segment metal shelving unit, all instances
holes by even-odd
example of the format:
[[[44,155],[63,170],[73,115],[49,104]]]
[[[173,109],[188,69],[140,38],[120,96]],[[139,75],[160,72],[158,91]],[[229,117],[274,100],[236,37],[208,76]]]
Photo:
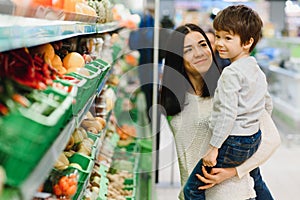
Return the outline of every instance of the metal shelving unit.
[[[82,35],[85,35],[110,32],[120,29],[119,22],[112,22],[104,24],[91,23],[74,21],[69,21],[49,20],[10,15],[0,14],[0,52],[6,51],[23,47],[29,47],[60,40]],[[108,73],[99,87],[95,90],[95,94],[91,97],[79,113],[71,119],[61,132],[43,157],[29,176],[18,189],[21,195],[21,199],[30,200],[41,184],[45,181],[60,153],[62,152],[74,130],[83,119],[85,115],[89,110],[92,105],[97,94],[100,93],[107,79]]]
[[[24,47],[30,47],[42,44],[61,40],[77,36],[90,34],[110,32],[115,30],[119,28],[118,22],[112,22],[105,24],[89,24],[84,22],[70,21],[48,20],[6,15],[0,14],[0,52],[19,48]]]
[[[299,134],[300,120],[299,116],[300,112],[298,105],[300,101],[300,96],[298,92],[300,88],[300,84],[299,57],[299,51],[300,39],[293,37],[279,37],[277,38],[264,38],[258,47],[258,62],[265,73],[269,84],[269,90],[273,100],[274,108],[273,114],[274,120],[286,130],[287,136]]]

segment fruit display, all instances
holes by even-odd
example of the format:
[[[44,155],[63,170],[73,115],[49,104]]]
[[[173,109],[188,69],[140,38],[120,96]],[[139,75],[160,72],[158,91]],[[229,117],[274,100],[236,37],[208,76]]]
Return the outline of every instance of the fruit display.
[[[82,0],[30,0],[25,2],[18,0],[13,0],[15,10],[16,10],[14,14],[17,15],[41,18],[60,20],[70,20],[81,19],[82,21],[104,23],[111,22],[113,18],[111,10],[113,5],[112,5],[111,1],[107,0],[90,1]]]
[[[99,1],[105,9],[110,9],[99,17],[97,11],[88,5],[88,1],[40,1],[32,1],[32,9],[26,10],[21,15],[22,1],[14,0],[16,15],[52,19],[40,24],[31,23],[25,24],[25,30],[19,34],[27,33],[19,42],[12,39],[12,46],[8,46],[11,50],[0,52],[0,165],[5,169],[0,171],[0,200],[2,183],[5,191],[15,191],[16,196],[21,195],[20,199],[66,199],[70,200],[85,199],[94,200],[107,199],[109,181],[108,174],[112,166],[124,165],[128,171],[132,171],[135,165],[132,161],[126,164],[119,161],[113,162],[115,151],[120,140],[120,134],[124,129],[122,139],[130,132],[128,138],[132,138],[134,142],[137,131],[132,127],[118,127],[113,119],[117,97],[115,86],[119,84],[119,76],[112,75],[108,85],[104,86],[113,71],[112,65],[122,49],[122,42],[128,41],[114,32],[112,37],[111,29],[106,33],[89,34],[102,30],[102,26],[80,23],[81,19],[91,22],[96,19],[100,22],[105,16],[105,23],[112,21],[112,4],[107,0]],[[132,196],[136,193],[132,190],[134,184],[126,184],[134,179],[132,174],[124,179],[124,187],[129,187],[121,193],[126,196]],[[24,47],[15,48],[14,43],[19,47],[23,41],[28,40],[28,34],[33,32],[31,40],[37,35],[38,40],[33,40],[33,44],[24,43]],[[76,23],[67,22],[60,26],[60,22],[50,20],[55,19],[64,20],[77,16]],[[95,100],[97,96],[101,100],[101,104],[96,105]],[[73,33],[73,25],[79,30]]]
[[[97,21],[98,23],[102,23],[111,22],[113,19],[112,7],[113,7],[112,3],[108,0],[88,0],[88,5],[93,8],[96,12],[98,16],[99,17]]]
[[[133,174],[127,171],[122,171],[114,174],[110,174],[110,172],[107,176],[109,180],[108,192],[107,197],[108,200],[125,200],[129,197],[130,199],[134,194],[134,189],[135,185],[128,184],[128,182],[133,182]]]
[[[60,56],[56,53],[55,49],[51,43],[48,43],[29,48],[22,48],[0,53],[0,91],[1,95],[0,102],[0,132],[2,136],[0,140],[0,157],[6,159],[1,159],[1,163],[7,172],[7,179],[6,184],[18,187],[29,177],[36,164],[45,154],[62,130],[72,119],[75,113],[73,108],[76,103],[77,88],[92,80],[80,75],[80,70],[71,73],[79,73],[75,76],[62,73],[55,67],[59,66],[64,67],[64,63],[70,68],[84,68],[85,61],[82,55],[74,51],[66,54],[62,62]],[[79,186],[83,189],[83,185],[82,181],[87,179],[93,165],[93,159],[96,155],[98,142],[101,130],[105,128],[106,123],[105,119],[98,117],[92,117],[90,113],[87,113],[87,117],[82,121],[82,126],[76,128],[70,136],[69,140],[64,152],[59,155],[57,160],[54,164],[54,169],[60,171],[68,171],[71,169],[77,169],[80,182]],[[102,82],[97,78],[93,85],[88,91],[80,90],[90,96],[95,92],[95,88]],[[78,109],[82,108],[86,102],[77,106]],[[28,127],[24,131],[24,125]],[[21,162],[23,167],[19,168]],[[18,120],[17,127],[15,121]],[[80,155],[88,157],[81,157]]]
[[[45,61],[49,58],[48,54],[43,58],[35,54],[32,56],[27,48],[20,48],[20,49],[4,52],[0,54],[1,59],[0,68],[1,79],[8,78],[13,80],[20,84],[27,86],[31,88],[38,89],[40,90],[45,89],[48,85],[52,84],[52,82],[56,77],[60,75],[50,64]],[[53,56],[55,55],[50,53],[49,55]]]
[[[76,171],[72,173],[67,175],[64,175],[58,178],[57,176],[58,181],[53,186],[53,192],[56,196],[57,198],[62,199],[60,198],[68,199],[72,197],[76,193],[77,189],[78,180],[77,176],[77,172]]]

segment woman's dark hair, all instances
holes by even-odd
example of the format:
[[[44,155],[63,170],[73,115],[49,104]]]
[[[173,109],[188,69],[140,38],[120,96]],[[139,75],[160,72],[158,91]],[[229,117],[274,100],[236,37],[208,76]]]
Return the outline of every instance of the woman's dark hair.
[[[185,95],[188,89],[193,87],[187,74],[185,70],[183,56],[183,48],[185,36],[189,33],[195,31],[201,33],[204,37],[212,53],[213,61],[212,65],[209,70],[206,74],[204,78],[204,85],[202,89],[202,97],[212,97],[217,84],[217,81],[221,71],[217,65],[210,42],[205,33],[200,27],[194,24],[187,24],[180,26],[173,31],[168,40],[167,44],[165,60],[165,65],[163,73],[162,85],[161,89],[160,102],[161,106],[165,109],[164,113],[168,116],[172,116],[182,111],[185,99]]]

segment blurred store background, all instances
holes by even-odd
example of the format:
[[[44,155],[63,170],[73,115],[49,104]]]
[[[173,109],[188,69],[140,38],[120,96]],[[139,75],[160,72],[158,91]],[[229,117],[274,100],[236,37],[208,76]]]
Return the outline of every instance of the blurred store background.
[[[300,66],[300,1],[282,0],[222,0],[191,0],[187,1],[183,0],[138,1],[130,0],[126,0],[134,13],[143,13],[145,7],[150,6],[155,7],[155,3],[159,2],[159,21],[166,15],[175,23],[175,27],[186,22],[190,22],[198,24],[204,28],[210,28],[214,17],[218,11],[232,4],[245,4],[251,7],[257,11],[264,21],[263,38],[258,45],[256,51],[255,55],[258,60],[261,67],[266,74],[269,84],[269,89],[274,101],[274,108],[273,117],[280,131],[282,139],[282,145],[270,160],[262,166],[264,177],[276,199],[281,200],[294,200],[299,199],[300,193],[296,186],[300,184],[300,172],[299,168],[300,162],[298,158],[300,151],[300,134],[299,130],[300,126]],[[159,171],[158,180],[156,184],[157,200],[177,199],[180,188],[179,175],[173,138],[168,126],[164,119],[161,119],[160,146],[158,159],[159,165]]]

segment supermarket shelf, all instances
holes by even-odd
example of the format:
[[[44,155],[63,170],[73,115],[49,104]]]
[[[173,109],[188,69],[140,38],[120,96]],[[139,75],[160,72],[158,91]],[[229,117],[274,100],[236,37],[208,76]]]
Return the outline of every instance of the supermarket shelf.
[[[263,40],[267,41],[269,45],[273,46],[274,44],[277,48],[277,46],[285,47],[289,47],[295,45],[299,45],[300,43],[299,37],[276,37],[274,38],[264,38]]]
[[[290,128],[295,130],[299,130],[300,126],[300,112],[292,106],[279,98],[273,97],[274,109],[273,114],[281,121],[285,124]]]
[[[110,22],[108,23],[102,24],[98,24],[94,25],[96,26],[96,32],[98,33],[102,33],[115,31],[121,28],[122,28],[119,24],[119,22]]]
[[[95,92],[96,93],[92,95],[86,104],[78,114],[75,118],[76,118],[76,124],[80,124],[84,118],[86,114],[90,109],[97,95],[100,94],[100,93],[105,85],[106,82],[108,78],[109,74],[109,72],[103,79],[103,80],[100,84],[100,85]]]
[[[86,104],[78,114],[79,115],[75,116],[76,121],[76,125],[79,125],[81,123],[85,116],[87,112],[88,112],[94,101],[96,96],[96,94],[92,95]]]
[[[31,174],[22,185],[20,188],[21,196],[22,194],[22,199],[27,200],[28,198],[28,200],[32,199],[33,195],[37,190],[42,183],[44,182],[51,170],[53,166],[53,165],[63,150],[75,128],[75,119],[73,118],[65,127],[63,130],[54,142],[53,144],[44,156],[40,161],[34,170]]]
[[[42,44],[61,40],[77,36],[110,32],[119,30],[121,28],[118,22],[112,22],[104,24],[99,24],[92,22],[83,22],[72,20],[68,21],[56,20],[48,20],[37,18],[8,15],[0,13],[0,52],[6,51],[23,47],[30,47]],[[107,73],[99,87],[90,98],[82,109],[77,115],[73,117],[60,133],[46,153],[29,176],[18,189],[21,194],[21,200],[31,200],[34,194],[46,179],[53,167],[53,165],[68,142],[70,137],[74,130],[79,125],[94,102],[96,95],[100,93],[110,73]],[[102,144],[105,134],[102,134],[100,143]],[[0,7],[1,12],[4,7]]]
[[[92,34],[99,33],[110,32],[116,30],[120,28],[118,22],[112,22],[104,24],[89,23],[73,21],[48,20],[33,18],[29,18],[17,16],[6,15],[0,14],[0,52],[23,47],[30,47],[42,44],[70,38],[75,36]]]
[[[272,72],[283,75],[296,80],[300,80],[300,73],[290,70],[286,69],[276,66],[270,65],[268,69],[269,70]]]
[[[56,139],[53,144],[44,156],[40,161],[32,173],[20,187],[20,192],[23,200],[31,200],[34,194],[42,183],[45,181],[48,175],[53,167],[53,165],[65,147],[68,142],[71,135],[75,129],[81,123],[84,118],[86,114],[90,109],[94,101],[97,94],[100,93],[104,86],[107,79],[108,73],[104,78],[97,91],[90,98],[80,112],[70,120],[70,121],[64,128],[60,134]],[[102,145],[103,138],[99,141]],[[83,194],[83,191],[81,191],[80,198]]]

